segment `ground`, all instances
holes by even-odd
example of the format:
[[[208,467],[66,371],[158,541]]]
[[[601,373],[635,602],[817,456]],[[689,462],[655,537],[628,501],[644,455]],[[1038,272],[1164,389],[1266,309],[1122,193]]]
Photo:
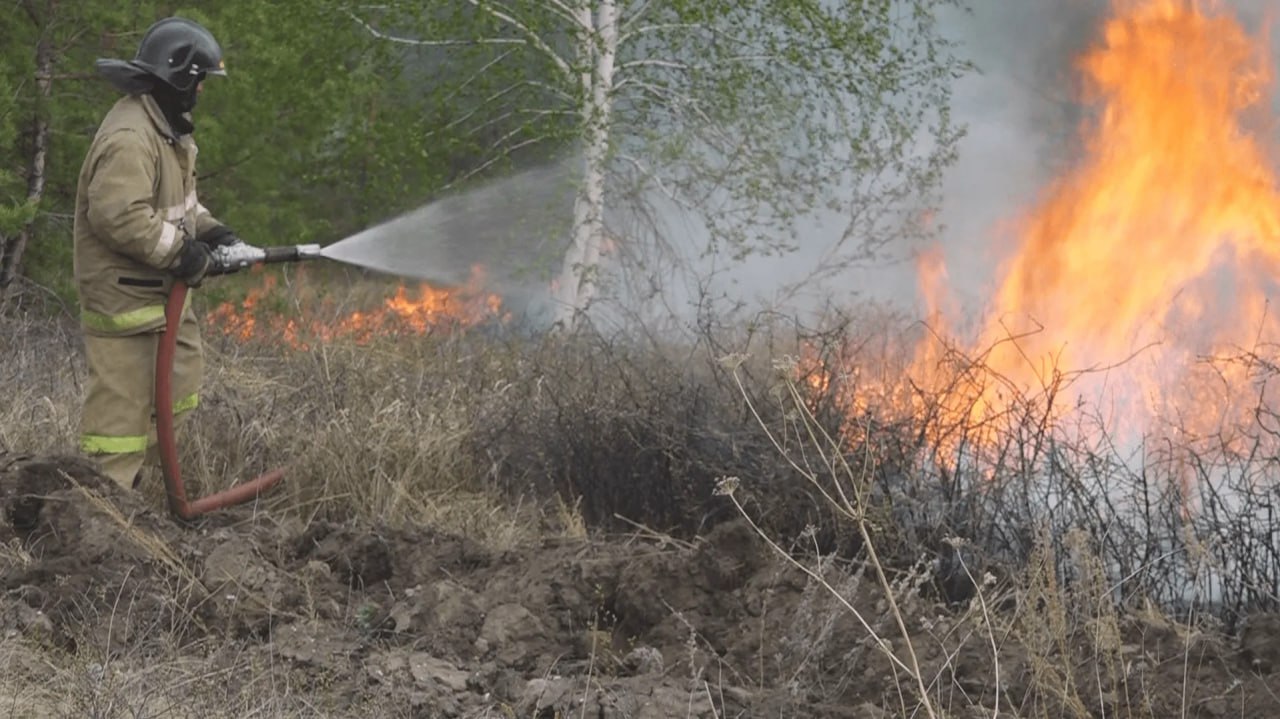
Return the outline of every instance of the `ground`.
[[[0,456],[4,547],[0,570],[0,627],[3,637],[0,713],[19,716],[807,717],[928,716],[916,703],[913,682],[868,639],[868,627],[905,658],[893,611],[869,574],[853,564],[811,565],[839,596],[769,548],[746,521],[725,522],[690,543],[645,530],[627,536],[563,539],[501,551],[427,528],[339,525],[280,519],[244,506],[184,524],[151,506],[142,495],[121,491],[79,459]],[[947,607],[931,599],[921,575],[904,572],[891,580],[902,589],[901,613],[938,716],[1112,716],[1123,703],[1129,716],[1279,717],[1280,622],[1258,617],[1238,639],[1183,631],[1153,615],[1121,618],[1115,651],[1090,659],[1089,642],[1037,652],[1019,627],[1017,598]],[[1051,677],[1079,687],[1072,697],[1048,696]],[[1120,682],[1094,681],[1118,657]],[[1056,653],[1065,659],[1051,671],[1035,659]]]

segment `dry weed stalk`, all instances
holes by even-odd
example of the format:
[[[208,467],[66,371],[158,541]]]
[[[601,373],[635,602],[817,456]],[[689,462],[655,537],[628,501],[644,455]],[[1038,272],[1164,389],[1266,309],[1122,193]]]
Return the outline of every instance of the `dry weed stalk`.
[[[965,560],[962,551],[968,540],[954,537],[948,538],[947,543],[955,549],[963,572],[966,577],[975,588],[974,599],[966,616],[972,612],[972,607],[975,603],[979,609],[981,630],[990,648],[991,660],[992,692],[995,704],[991,719],[999,719],[1004,695],[1001,656],[1001,646],[1003,642],[996,636],[998,631],[1007,637],[1008,630],[997,630],[996,617],[987,592],[996,584],[996,578],[989,573],[984,573],[981,578],[975,576]],[[939,669],[930,686],[934,686],[938,684],[942,675],[954,660],[955,655],[967,644],[969,637],[965,635],[953,652],[948,652],[946,663]],[[945,650],[946,644],[940,641]]]
[[[855,617],[896,671],[902,670],[915,685],[917,701],[931,719],[939,717],[921,671],[911,634],[907,628],[894,590],[877,553],[866,513],[870,476],[865,463],[861,470],[855,470],[846,459],[840,445],[813,416],[793,380],[795,367],[784,365],[782,386],[799,425],[804,433],[804,448],[816,453],[822,476],[808,460],[799,462],[761,416],[749,391],[736,371],[733,375],[744,400],[778,451],[799,475],[856,527],[896,627],[906,655],[906,660],[901,659],[888,640],[880,636],[861,612],[820,574],[796,559],[757,525],[735,495],[740,479],[732,477],[723,480],[716,492],[727,497],[756,532],[776,554],[802,571],[836,598]],[[732,368],[742,363],[743,357],[727,357],[724,364]],[[828,477],[833,490],[827,487]]]
[[[167,568],[175,575],[194,586],[204,588],[199,579],[165,541],[153,534],[142,529],[125,517],[118,507],[108,499],[81,484],[65,471],[59,468],[58,473],[68,484],[74,487],[95,509],[111,519],[119,529],[122,536]]]

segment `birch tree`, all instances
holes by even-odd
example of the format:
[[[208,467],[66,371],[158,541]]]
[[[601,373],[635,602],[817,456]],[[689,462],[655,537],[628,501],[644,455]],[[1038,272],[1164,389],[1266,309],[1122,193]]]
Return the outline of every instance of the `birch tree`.
[[[30,54],[18,66],[30,69],[30,74],[15,83],[9,79],[0,82],[0,145],[12,146],[23,139],[23,151],[20,169],[0,173],[0,187],[5,189],[5,205],[0,205],[0,302],[6,298],[30,237],[37,210],[45,194],[47,161],[52,127],[47,112],[56,60],[61,52],[52,28],[59,11],[59,3],[52,0],[44,3],[22,0],[5,23],[5,36],[22,42],[17,47]]]
[[[440,120],[462,136],[483,137],[477,171],[534,147],[574,148],[580,164],[571,222],[554,284],[559,320],[571,325],[597,296],[606,251],[640,271],[673,248],[662,231],[642,233],[619,218],[646,215],[656,199],[695,215],[708,231],[708,250],[730,258],[795,249],[797,219],[816,210],[839,214],[847,224],[841,239],[829,251],[830,267],[872,255],[893,238],[919,229],[920,198],[930,198],[959,138],[948,114],[951,81],[966,68],[937,28],[936,11],[954,0],[465,0],[445,8],[410,2],[351,8],[351,19],[377,39],[426,53],[439,73],[455,82],[440,98],[466,92],[471,104],[449,106],[458,116]],[[503,133],[484,131],[517,121]]]

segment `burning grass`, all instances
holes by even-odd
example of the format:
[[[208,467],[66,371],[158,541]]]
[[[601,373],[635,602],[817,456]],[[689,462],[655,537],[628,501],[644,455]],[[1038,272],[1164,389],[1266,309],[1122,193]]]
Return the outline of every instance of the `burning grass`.
[[[391,296],[382,298],[373,306],[350,307],[352,282],[348,279],[337,283],[347,290],[340,300],[327,290],[326,275],[299,270],[291,276],[258,270],[259,282],[246,288],[242,297],[217,303],[207,313],[212,332],[248,342],[282,343],[304,352],[314,346],[342,341],[365,344],[391,336],[419,336],[489,323],[502,323],[511,319],[502,306],[501,298],[484,290],[484,271],[477,266],[464,286],[448,288],[422,283],[415,289],[400,283]],[[281,278],[288,284],[290,303],[282,304],[283,294],[275,290]]]
[[[906,384],[888,393],[873,380],[867,388],[861,376],[879,376],[877,358],[851,352],[843,342],[785,370],[805,392],[795,394],[815,425],[835,428],[829,453],[847,459],[867,481],[859,496],[880,515],[883,541],[908,551],[921,546],[935,549],[944,565],[956,561],[944,538],[962,537],[968,550],[989,566],[1022,567],[1032,560],[1041,527],[1058,542],[1075,532],[1087,536],[1113,584],[1112,591],[1120,603],[1149,601],[1190,613],[1210,612],[1231,623],[1251,611],[1276,609],[1280,565],[1269,549],[1279,529],[1267,509],[1274,491],[1275,409],[1261,397],[1249,410],[1253,422],[1225,426],[1212,435],[1185,429],[1170,417],[1135,441],[1127,427],[1114,431],[1109,418],[1076,401],[1071,376],[1062,376],[1057,386],[1020,394],[1014,384],[977,358],[952,350],[945,368],[954,379],[941,390]],[[1275,380],[1277,347],[1260,347],[1254,352],[1204,359],[1199,372],[1246,376],[1263,386]],[[947,387],[966,394],[975,381],[1001,387],[1003,412],[980,420],[950,411],[956,398]],[[840,496],[838,482],[827,472],[813,484],[828,496]],[[789,430],[798,439],[810,435],[803,423]],[[842,420],[825,423],[819,417],[834,415]],[[809,458],[796,459],[808,469]]]

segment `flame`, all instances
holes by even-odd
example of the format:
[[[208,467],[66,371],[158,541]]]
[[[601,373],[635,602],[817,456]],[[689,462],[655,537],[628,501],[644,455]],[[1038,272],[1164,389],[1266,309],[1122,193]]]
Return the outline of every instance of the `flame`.
[[[1262,138],[1275,130],[1267,96],[1272,81],[1265,38],[1249,36],[1234,17],[1190,0],[1115,0],[1099,44],[1078,60],[1089,103],[1097,110],[1084,126],[1083,157],[1018,223],[1020,244],[1000,271],[987,318],[967,352],[991,372],[950,407],[976,422],[1004,411],[1009,388],[1046,394],[1061,391],[1070,377],[1072,391],[1093,396],[1120,422],[1174,416],[1182,427],[1209,433],[1245,416],[1258,399],[1242,366],[1205,377],[1196,362],[1206,355],[1251,348],[1277,328],[1265,301],[1280,272],[1280,183]],[[932,261],[918,274],[930,313],[939,313],[945,273]],[[914,373],[937,378],[941,356],[936,347],[920,347]]]
[[[1017,242],[997,271],[995,288],[973,331],[949,293],[947,269],[939,249],[916,257],[926,331],[918,341],[896,335],[903,344],[866,357],[852,342],[835,352],[803,352],[796,369],[800,386],[838,406],[852,420],[843,431],[857,441],[861,416],[915,422],[933,461],[955,465],[963,454],[998,445],[1001,436],[1052,426],[1092,441],[1168,439],[1170,448],[1206,439],[1224,450],[1243,451],[1261,437],[1280,452],[1280,435],[1263,428],[1256,408],[1279,403],[1265,380],[1280,363],[1257,358],[1280,343],[1280,324],[1266,301],[1280,281],[1280,177],[1265,138],[1276,134],[1269,96],[1273,81],[1266,36],[1251,36],[1228,11],[1191,0],[1115,0],[1098,42],[1077,61],[1090,114],[1083,124],[1080,158],[1011,224]],[[1187,490],[1196,472],[1176,450],[1168,455],[1171,476]],[[976,469],[989,477],[998,463]]]
[[[474,267],[467,284],[456,288],[443,288],[424,283],[413,289],[400,284],[393,295],[372,310],[348,312],[333,318],[327,316],[333,313],[332,302],[326,301],[305,309],[300,317],[289,317],[279,309],[262,310],[263,301],[277,297],[277,277],[272,274],[264,274],[260,284],[249,292],[240,303],[222,303],[208,312],[207,321],[225,335],[241,341],[260,340],[281,342],[289,347],[305,350],[317,343],[344,341],[366,344],[380,337],[408,335],[423,335],[435,330],[464,328],[490,321],[506,321],[500,296],[483,291],[484,268]]]

